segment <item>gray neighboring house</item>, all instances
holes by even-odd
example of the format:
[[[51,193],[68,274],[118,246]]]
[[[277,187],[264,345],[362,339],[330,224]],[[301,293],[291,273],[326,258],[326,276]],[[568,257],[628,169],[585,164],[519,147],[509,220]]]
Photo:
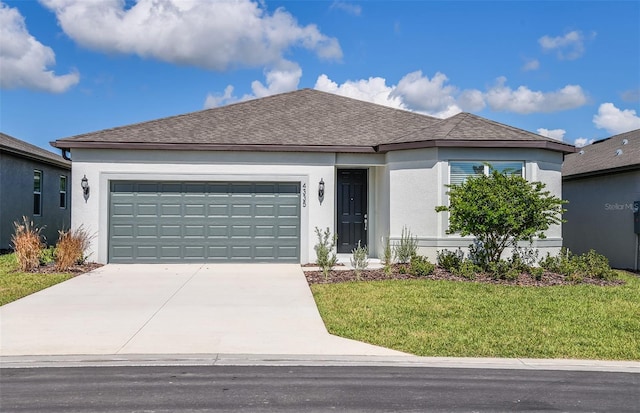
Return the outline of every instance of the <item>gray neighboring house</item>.
[[[71,221],[71,201],[70,197],[71,179],[71,162],[56,154],[0,132],[0,249],[9,249],[11,245],[11,237],[14,232],[14,221],[22,221],[22,216],[26,216],[38,226],[44,228],[42,232],[48,244],[55,244],[58,238],[58,230],[70,228]]]
[[[447,204],[447,184],[463,181],[469,175],[488,173],[485,160],[500,170],[510,170],[532,181],[543,181],[554,195],[561,196],[561,167],[564,154],[575,151],[573,146],[467,113],[441,119],[309,89],[305,89],[211,109],[60,139],[51,145],[71,153],[75,183],[86,177],[88,197],[73,196],[72,227],[82,226],[96,236],[92,239],[89,252],[99,263],[241,261],[308,263],[315,261],[316,228],[328,228],[338,236],[338,252],[348,254],[359,243],[368,246],[372,257],[381,256],[383,237],[398,241],[406,225],[418,239],[420,253],[434,260],[439,249],[467,248],[472,239],[447,233],[448,215],[435,213],[435,206]],[[556,253],[562,245],[560,226],[555,226],[533,244],[543,252]]]
[[[607,257],[614,268],[638,269],[638,253],[637,236],[634,232],[634,218],[633,203],[640,200],[640,129],[632,131],[617,135],[584,147],[578,152],[566,156],[562,171],[563,179],[563,198],[571,202],[565,206],[567,210],[564,217],[567,221],[563,226],[564,245],[575,253],[583,253],[593,249]]]

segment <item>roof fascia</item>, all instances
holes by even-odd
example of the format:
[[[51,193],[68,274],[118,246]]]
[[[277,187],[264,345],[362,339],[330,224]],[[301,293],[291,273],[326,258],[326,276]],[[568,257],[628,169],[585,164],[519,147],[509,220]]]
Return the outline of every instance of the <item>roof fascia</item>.
[[[615,168],[611,168],[602,170],[592,171],[563,176],[562,179],[563,181],[567,181],[583,179],[593,177],[607,175],[615,173],[628,172],[636,170],[640,170],[640,164],[636,164],[632,165],[627,165]]]
[[[378,152],[385,152],[399,150],[440,147],[463,147],[486,148],[525,148],[544,149],[556,151],[564,153],[573,153],[578,151],[574,146],[565,144],[548,141],[529,141],[507,140],[427,140],[423,141],[386,144],[382,144],[378,146]]]
[[[38,155],[38,154],[23,151],[18,149],[12,148],[5,146],[0,146],[0,151],[9,153],[20,157],[39,162],[59,167],[66,169],[71,169],[71,163],[63,160],[57,160]]]
[[[368,146],[346,146],[334,145],[322,146],[300,145],[256,145],[212,144],[179,143],[177,144],[155,143],[113,142],[91,142],[55,141],[50,144],[60,149],[121,149],[144,150],[169,150],[192,151],[243,151],[266,152],[314,152],[331,153],[335,152],[344,153],[376,153],[375,148]]]

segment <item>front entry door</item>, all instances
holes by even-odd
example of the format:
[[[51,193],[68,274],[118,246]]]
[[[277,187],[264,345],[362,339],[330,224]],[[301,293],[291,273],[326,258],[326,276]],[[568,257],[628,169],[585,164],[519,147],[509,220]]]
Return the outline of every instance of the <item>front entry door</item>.
[[[338,217],[337,228],[338,241],[337,249],[338,253],[351,253],[357,246],[359,240],[361,246],[367,246],[367,170],[363,169],[339,169],[337,173],[337,213]]]

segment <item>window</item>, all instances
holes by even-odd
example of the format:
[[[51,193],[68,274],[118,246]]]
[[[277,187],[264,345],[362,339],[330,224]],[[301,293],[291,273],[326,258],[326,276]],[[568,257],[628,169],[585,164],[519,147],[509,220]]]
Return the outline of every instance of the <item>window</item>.
[[[34,185],[33,192],[34,196],[33,211],[33,215],[37,216],[41,215],[42,211],[42,171],[34,170]]]
[[[488,165],[481,161],[452,161],[450,164],[450,184],[463,184],[469,176],[476,175],[488,175],[490,171],[489,166],[490,165],[492,169],[501,172],[508,172],[509,175],[517,175],[524,176],[524,163],[520,161],[498,162],[488,162]]]
[[[62,209],[66,209],[67,205],[67,177],[62,175],[61,175],[59,179],[59,207]]]

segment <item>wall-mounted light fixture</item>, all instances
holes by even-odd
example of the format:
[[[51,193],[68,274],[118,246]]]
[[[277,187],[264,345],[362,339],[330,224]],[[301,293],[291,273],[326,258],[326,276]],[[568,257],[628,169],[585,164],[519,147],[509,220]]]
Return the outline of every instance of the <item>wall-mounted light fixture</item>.
[[[325,192],[325,183],[322,178],[320,179],[318,190],[318,196],[321,204],[323,200]]]
[[[85,174],[81,180],[81,186],[85,200],[89,197],[90,188],[88,183],[88,179]]]

